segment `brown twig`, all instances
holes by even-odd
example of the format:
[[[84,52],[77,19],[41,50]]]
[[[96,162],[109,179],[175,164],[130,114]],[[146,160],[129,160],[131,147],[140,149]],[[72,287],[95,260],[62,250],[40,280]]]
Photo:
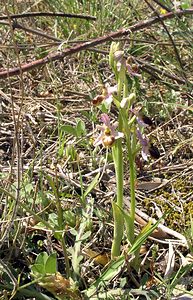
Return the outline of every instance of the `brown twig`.
[[[14,137],[13,141],[15,153],[13,152],[12,162],[11,167],[12,168],[14,163],[15,157],[17,166],[16,171],[16,184],[15,189],[16,187],[15,196],[15,200],[9,220],[5,229],[2,233],[2,235],[0,239],[0,247],[1,247],[8,236],[11,229],[14,221],[17,214],[18,209],[20,200],[21,182],[22,180],[22,148],[22,136],[23,136],[21,128],[21,112],[23,105],[23,94],[24,88],[23,83],[22,72],[20,71],[21,75],[20,82],[22,101],[21,100],[21,105],[17,113],[17,115],[14,109],[14,103],[12,91],[11,86],[11,81],[9,77],[8,80],[8,86],[10,87],[11,95],[11,105],[12,115],[14,127]],[[19,54],[16,42],[14,38],[14,34],[13,29],[11,26],[11,20],[9,17],[9,15],[7,7],[6,0],[2,1],[4,2],[5,8],[8,16],[8,20],[10,25],[10,33],[13,40],[15,51],[17,58],[19,69],[21,69],[21,66]],[[14,245],[14,240],[13,243]]]
[[[162,78],[150,68],[149,68],[145,66],[140,66],[140,67],[142,70],[150,75],[151,75],[151,77],[161,82],[165,85],[169,87],[169,88],[177,91],[181,89],[180,88],[179,85],[174,85],[170,83],[163,80],[163,78]],[[165,73],[164,75],[167,77]]]
[[[152,25],[157,23],[160,22],[160,19],[163,20],[170,19],[175,17],[184,15],[193,14],[193,9],[189,9],[185,10],[179,10],[174,12],[170,12],[166,14],[159,17],[155,17],[147,20],[146,21],[142,21],[136,24],[131,26],[127,29],[123,29],[95,39],[70,48],[64,49],[65,50],[59,53],[52,53],[46,56],[45,58],[41,59],[25,64],[20,67],[16,67],[11,69],[6,70],[2,70],[0,73],[0,78],[6,78],[10,76],[19,75],[20,71],[25,72],[26,72],[35,68],[54,61],[63,59],[63,58],[79,52],[109,41],[111,41],[115,38],[122,37],[120,36],[125,36],[132,32],[132,33],[151,26]]]
[[[14,22],[13,25],[13,29],[20,29],[30,33],[35,34],[39,36],[46,37],[44,38],[50,39],[57,42],[62,42],[62,40],[50,35],[45,33],[45,32],[35,29],[30,28],[22,25],[17,22]]]
[[[30,17],[39,17],[46,16],[55,17],[57,16],[62,17],[73,18],[77,18],[91,20],[96,20],[96,17],[88,15],[79,14],[75,14],[59,12],[26,12],[28,13],[16,14],[12,14],[8,16],[9,15],[4,16],[0,16],[0,20],[14,19]]]

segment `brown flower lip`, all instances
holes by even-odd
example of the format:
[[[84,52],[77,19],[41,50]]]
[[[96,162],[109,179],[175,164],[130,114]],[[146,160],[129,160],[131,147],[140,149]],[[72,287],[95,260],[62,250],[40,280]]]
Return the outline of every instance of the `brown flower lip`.
[[[141,118],[144,123],[149,126],[153,126],[153,122],[149,117],[144,114],[141,114]]]
[[[103,125],[97,125],[97,130],[98,128],[101,132],[99,135],[95,140],[93,144],[95,147],[100,145],[101,144],[105,147],[110,147],[114,144],[115,140],[119,138],[123,138],[124,134],[121,132],[116,131],[116,129],[118,125],[119,124],[115,123],[111,125],[109,116],[105,113],[101,115],[101,120],[103,123]]]
[[[102,103],[105,98],[103,95],[98,95],[92,100],[92,104],[95,106],[96,106]]]
[[[149,153],[151,157],[155,159],[159,159],[160,157],[160,153],[157,147],[151,143],[148,150],[149,150]]]

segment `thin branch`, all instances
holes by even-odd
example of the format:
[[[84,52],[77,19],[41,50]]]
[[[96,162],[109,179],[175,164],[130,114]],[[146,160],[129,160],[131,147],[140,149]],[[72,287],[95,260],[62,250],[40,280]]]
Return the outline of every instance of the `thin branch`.
[[[159,1],[160,0],[153,0],[153,2],[154,2],[164,9],[168,12],[171,12],[172,10],[172,9],[168,7],[164,4]]]
[[[24,63],[21,67],[17,67],[10,69],[2,70],[0,73],[0,78],[6,78],[10,76],[18,75],[22,70],[22,72],[26,72],[35,68],[43,65],[53,61],[60,60],[66,57],[74,54],[79,52],[104,43],[110,41],[114,40],[116,38],[123,36],[125,36],[131,33],[144,29],[153,25],[157,23],[161,20],[166,20],[171,19],[177,16],[187,15],[189,14],[193,14],[193,9],[188,9],[186,10],[178,10],[174,12],[170,12],[166,14],[159,17],[160,18],[156,17],[146,20],[147,21],[142,21],[136,24],[131,26],[127,29],[122,29],[118,31],[109,34],[92,40],[73,47],[64,49],[62,52],[56,53],[52,53],[46,56],[45,58],[41,59],[25,64]]]
[[[11,280],[13,284],[13,292],[16,291],[18,283],[16,278],[14,276],[12,272],[6,263],[4,263],[4,262],[1,258],[0,261],[0,269],[8,275]]]
[[[162,69],[160,69],[157,67],[150,64],[150,63],[138,58],[133,57],[134,61],[135,61],[139,64],[141,69],[144,70],[152,70],[152,71],[169,78],[179,83],[180,84],[185,84],[186,82],[185,80],[175,75],[173,75]]]
[[[161,23],[167,34],[169,38],[171,43],[172,43],[175,54],[178,62],[181,68],[182,72],[182,74],[185,80],[187,80],[186,78],[186,74],[184,69],[182,61],[177,48],[173,39],[167,27],[164,22],[161,18],[157,11],[154,8],[148,1],[149,0],[144,0],[146,4],[147,4],[160,20]]]
[[[50,35],[45,33],[45,32],[35,29],[30,28],[22,25],[17,22],[14,22],[12,26],[13,26],[13,29],[20,29],[25,31],[28,32],[35,34],[39,36],[46,37],[44,38],[50,39],[57,42],[62,42],[62,40]]]
[[[14,127],[14,143],[16,154],[17,167],[16,172],[16,188],[15,195],[16,195],[13,207],[12,208],[12,213],[9,219],[9,224],[8,222],[7,226],[2,234],[2,236],[0,240],[0,248],[7,237],[13,224],[18,210],[20,198],[21,185],[22,175],[22,151],[21,146],[22,142],[22,133],[20,129],[21,123],[21,113],[23,104],[24,88],[23,74],[21,70],[21,65],[20,60],[19,53],[16,42],[14,38],[14,34],[13,29],[11,26],[11,19],[9,18],[9,14],[6,2],[6,0],[4,0],[5,9],[7,13],[8,17],[8,20],[10,24],[10,33],[13,40],[14,45],[21,77],[20,76],[21,96],[21,105],[20,107],[17,116],[15,113],[13,96],[11,86],[11,81],[9,77],[8,80],[8,84],[10,88],[11,94],[11,105],[12,115]],[[13,158],[12,162],[14,162],[14,151],[13,154]]]
[[[96,17],[88,15],[79,14],[75,14],[59,12],[26,12],[28,13],[16,14],[12,14],[4,16],[0,16],[0,20],[14,19],[30,17],[39,17],[46,16],[55,17],[57,16],[62,17],[73,18],[77,18],[91,20],[96,20]]]
[[[180,90],[180,89],[179,85],[174,85],[168,82],[164,81],[164,79],[162,78],[156,73],[151,70],[152,69],[145,66],[140,66],[140,67],[142,70],[150,75],[151,75],[151,77],[161,82],[163,83],[161,84],[163,84],[169,87],[169,88],[177,91]]]
[[[150,62],[140,59],[134,56],[131,56],[135,63],[139,64],[139,68],[156,78],[163,81],[164,84],[168,85],[170,84],[164,81],[163,80],[164,79],[155,74],[156,73],[161,74],[159,75],[164,76],[171,79],[175,81],[179,84],[185,84],[186,82],[185,80],[175,75],[173,75],[162,69],[160,69],[157,67],[151,64],[150,63]],[[108,51],[95,48],[90,48],[89,51],[91,51],[99,53],[106,55],[110,54],[109,53]],[[188,83],[191,84],[191,82]],[[126,56],[125,58],[127,58]]]

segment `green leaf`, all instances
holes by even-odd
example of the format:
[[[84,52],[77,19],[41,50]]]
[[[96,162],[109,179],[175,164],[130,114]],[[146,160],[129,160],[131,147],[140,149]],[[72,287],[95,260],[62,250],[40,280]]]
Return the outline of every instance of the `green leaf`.
[[[35,264],[31,267],[32,273],[37,276],[37,273],[42,276],[43,275],[44,275],[47,273],[51,274],[55,274],[57,271],[57,264],[56,253],[52,253],[52,254],[48,256],[49,255],[45,252],[43,252],[39,254],[36,259]]]
[[[46,174],[46,176],[45,174],[47,181],[48,179],[49,184],[51,187],[55,195],[57,195],[57,189],[54,181],[51,176],[50,176]]]
[[[31,183],[27,183],[29,184],[26,184],[25,188],[25,192],[27,193],[31,193],[29,192],[33,191],[34,188],[32,184]]]
[[[48,258],[48,254],[45,252],[43,252],[39,254],[36,259],[35,264],[40,264],[44,266],[45,266],[46,262]]]
[[[124,215],[126,229],[127,237],[129,237],[130,227],[131,229],[132,220],[129,214],[127,213],[123,210],[123,217]]]
[[[57,262],[56,253],[52,253],[47,259],[45,266],[45,269],[46,273],[53,274],[55,274],[57,271]]]
[[[135,241],[129,250],[130,253],[135,253],[146,240],[157,227],[161,221],[162,220],[163,220],[168,213],[167,212],[163,214],[163,215],[156,223],[152,225],[151,222],[148,222],[146,226],[144,227],[140,233],[136,238]]]
[[[99,292],[99,288],[103,285],[108,285],[111,280],[122,270],[123,265],[125,261],[125,256],[121,256],[115,261],[111,262],[109,266],[99,278],[91,285],[89,289],[85,292],[88,297],[90,297],[95,294],[98,289]],[[129,250],[127,254],[130,255],[134,253],[138,250],[140,246],[144,243],[147,238],[157,227],[161,221],[167,214],[166,212],[156,223],[149,228],[142,234],[139,235]],[[149,223],[148,222],[148,227],[149,227]]]
[[[80,267],[80,262],[82,261],[83,257],[83,255],[79,255],[76,259],[77,266],[78,264]]]
[[[33,264],[35,265],[31,266],[31,270],[34,276],[38,276],[38,274],[41,275],[41,276],[46,274],[45,270],[44,265],[40,264]]]
[[[89,298],[93,295],[94,295],[96,291],[99,287],[103,285],[103,286],[111,280],[121,271],[123,263],[124,263],[125,257],[126,256],[121,256],[115,261],[111,262],[108,268],[91,286],[86,292],[87,297]]]
[[[76,126],[76,131],[77,137],[79,137],[83,134],[85,133],[85,123],[80,119],[79,118]]]
[[[63,132],[70,134],[76,137],[77,136],[77,132],[75,128],[73,126],[69,125],[63,125],[61,128],[62,131],[63,129]]]
[[[86,240],[91,234],[91,231],[88,231],[84,233],[81,238],[82,241]]]
[[[94,178],[87,188],[85,192],[84,193],[83,197],[86,198],[86,197],[93,189],[96,185],[97,185],[100,174],[99,172]]]
[[[75,213],[69,210],[65,211],[64,210],[63,217],[64,215],[65,224],[69,225],[71,227],[75,227],[76,225],[76,217]]]
[[[113,239],[111,253],[112,257],[116,257],[120,255],[120,250],[123,233],[124,225],[124,219],[122,211],[118,205],[113,200],[112,205],[113,210],[114,226],[114,237]]]
[[[50,213],[48,217],[48,220],[50,223],[54,228],[58,228],[58,218],[57,214],[53,212],[54,213]]]
[[[191,1],[189,0],[185,0],[187,1],[182,1],[181,5],[182,9],[187,9],[191,8]]]
[[[64,137],[60,138],[59,144],[58,155],[61,157],[63,157],[64,153],[64,149],[65,143],[66,142],[64,138],[62,138]]]
[[[65,151],[65,155],[68,156],[66,157],[70,159],[70,161],[74,161],[77,160],[77,152],[74,146],[72,145],[67,145]]]
[[[39,254],[36,259],[35,264],[36,272],[40,273],[41,275],[45,275],[46,271],[45,270],[45,265],[48,258],[48,254],[45,252],[43,252]]]
[[[113,96],[113,101],[117,108],[120,109],[120,103],[116,96]]]
[[[77,230],[74,229],[76,228],[71,228],[70,231],[71,234],[75,236],[78,234]]]

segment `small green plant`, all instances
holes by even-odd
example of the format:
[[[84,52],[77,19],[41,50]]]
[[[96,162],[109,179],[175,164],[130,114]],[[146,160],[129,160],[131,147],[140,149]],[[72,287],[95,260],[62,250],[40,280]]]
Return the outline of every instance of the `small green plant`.
[[[86,127],[84,121],[77,117],[76,122],[74,125],[60,125],[59,128],[59,148],[58,153],[60,158],[61,157],[65,156],[71,160],[69,161],[76,161],[78,156],[77,153],[77,152],[73,144],[67,143],[67,137],[66,139],[67,134],[68,134],[75,138],[81,138],[81,137],[86,135]]]
[[[49,255],[45,252],[43,252],[38,255],[34,264],[31,268],[32,273],[34,277],[38,277],[41,278],[45,276],[47,274],[54,274],[58,271],[57,270],[56,253],[52,253],[52,254],[48,256]]]
[[[35,279],[38,284],[46,289],[54,295],[58,300],[75,299],[80,299],[78,293],[77,289],[74,283],[71,279],[67,279],[62,276],[58,271],[57,273],[57,264],[56,253],[53,253],[49,255],[45,252],[43,252],[38,255],[34,264],[31,268],[31,273],[32,275]]]

